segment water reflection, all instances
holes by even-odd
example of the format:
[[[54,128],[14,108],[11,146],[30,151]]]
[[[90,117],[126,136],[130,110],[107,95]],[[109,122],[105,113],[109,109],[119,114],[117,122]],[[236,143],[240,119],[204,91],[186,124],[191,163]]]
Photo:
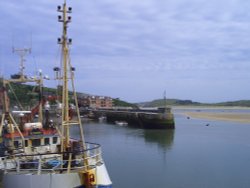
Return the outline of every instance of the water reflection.
[[[163,187],[176,188],[188,187],[195,188],[221,188],[250,187],[250,181],[249,177],[250,171],[250,165],[249,161],[250,157],[250,139],[249,135],[250,129],[249,125],[217,121],[213,121],[213,126],[205,126],[207,121],[191,118],[189,121],[186,117],[179,114],[175,114],[176,130],[146,130],[103,123],[95,123],[83,124],[86,141],[100,143],[102,147],[105,161],[115,187],[118,188],[141,188]],[[72,128],[75,134],[78,130],[77,126]]]
[[[144,139],[146,143],[151,143],[155,144],[156,143],[160,148],[164,150],[168,150],[171,149],[172,146],[174,141],[174,136],[175,130],[144,130]]]

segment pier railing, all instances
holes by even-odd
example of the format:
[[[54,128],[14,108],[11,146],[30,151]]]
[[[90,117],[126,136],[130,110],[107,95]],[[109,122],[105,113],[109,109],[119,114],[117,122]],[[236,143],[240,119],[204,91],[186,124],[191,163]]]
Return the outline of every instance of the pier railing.
[[[89,169],[93,168],[103,163],[102,156],[101,148],[99,144],[90,143],[86,143],[86,149],[84,150],[78,149],[70,152],[54,153],[49,153],[30,155],[12,155],[1,158],[1,163],[2,168],[6,173],[17,174],[25,174],[27,173],[32,174],[55,173],[67,173],[77,171],[85,171]]]

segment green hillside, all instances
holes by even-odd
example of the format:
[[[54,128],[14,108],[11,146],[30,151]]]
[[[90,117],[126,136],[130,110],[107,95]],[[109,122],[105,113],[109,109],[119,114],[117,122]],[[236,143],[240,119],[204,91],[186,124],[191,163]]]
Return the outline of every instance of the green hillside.
[[[213,105],[220,106],[233,106],[246,107],[250,107],[250,100],[241,100],[237,101],[232,101],[226,102],[216,103]]]
[[[246,107],[250,107],[250,100],[246,100],[232,101],[217,103],[203,103],[195,102],[191,100],[186,100],[170,99],[166,99],[166,103],[164,99],[158,99],[156,100],[155,100],[148,102],[137,103],[138,106],[145,107],[161,107],[166,105],[164,104],[171,106],[226,106],[231,107],[229,106]]]
[[[201,103],[195,102],[194,102],[191,100],[186,100],[170,99],[165,99],[167,100],[162,99],[158,99],[156,100],[151,101],[149,102],[145,102],[139,103],[136,105],[143,107],[162,107],[166,105],[172,106],[175,105],[201,105]]]
[[[130,107],[137,108],[137,105],[135,104],[129,103],[125,101],[121,100],[117,98],[115,99],[113,99],[113,104],[114,106],[125,107]]]
[[[11,103],[11,106],[18,106],[18,102],[19,103],[23,106],[32,106],[36,104],[39,98],[39,89],[37,86],[33,86],[24,84],[16,84],[12,83],[10,87],[9,86],[7,87],[8,95],[10,99]],[[136,105],[119,99],[117,98],[118,99],[113,99],[113,102],[114,106],[131,107],[136,107]],[[57,91],[55,88],[51,88],[43,87],[43,93],[45,96],[52,95],[56,95]],[[77,92],[77,96],[81,98],[89,94],[81,93]],[[0,87],[2,87],[2,83],[0,80]],[[70,95],[72,95],[72,92],[70,92]]]
[[[147,102],[136,103],[136,104],[131,103],[121,100],[118,98],[114,99],[113,98],[113,102],[114,106],[132,107],[136,108],[137,106],[144,107],[162,107],[166,105],[173,106],[225,106],[232,107],[230,106],[245,107],[250,107],[250,100],[245,100],[231,101],[216,103],[203,103],[197,102],[190,100],[168,99],[164,100],[165,99],[159,99]],[[10,85],[12,86],[7,88],[11,103],[11,105],[17,105],[19,101],[23,106],[31,106],[35,104],[39,97],[39,89],[40,88],[29,85],[21,84],[12,84]],[[54,88],[50,88],[44,87],[43,90],[44,95],[56,95],[56,89]],[[78,92],[77,95],[80,97],[86,96],[87,94]],[[15,95],[13,94],[12,90],[14,91]],[[19,100],[18,102],[16,99],[17,97]],[[0,82],[0,88],[1,86],[1,80]],[[71,92],[70,95],[72,94]]]

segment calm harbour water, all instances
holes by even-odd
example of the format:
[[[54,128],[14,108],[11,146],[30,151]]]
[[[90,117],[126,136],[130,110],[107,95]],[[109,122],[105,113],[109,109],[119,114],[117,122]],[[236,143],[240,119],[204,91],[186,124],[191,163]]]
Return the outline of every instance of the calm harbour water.
[[[84,123],[85,135],[86,141],[100,143],[102,146],[103,154],[106,165],[113,183],[113,188],[213,188],[250,188],[250,124],[244,124],[218,121],[214,121],[194,119],[188,119],[184,116],[175,114],[176,130],[146,130],[120,126],[103,123]],[[78,130],[73,129],[72,134]]]

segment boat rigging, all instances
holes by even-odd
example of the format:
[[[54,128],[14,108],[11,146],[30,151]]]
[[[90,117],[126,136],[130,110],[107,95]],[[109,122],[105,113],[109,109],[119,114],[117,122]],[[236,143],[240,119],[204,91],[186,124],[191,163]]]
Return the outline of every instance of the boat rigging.
[[[58,43],[62,48],[62,68],[55,67],[56,79],[61,80],[63,84],[62,89],[61,103],[62,103],[61,115],[57,117],[55,114],[50,116],[49,103],[42,94],[43,82],[43,76],[41,72],[38,76],[32,77],[27,77],[24,72],[24,56],[31,51],[27,49],[21,49],[17,50],[20,56],[20,70],[19,74],[15,75],[10,79],[3,79],[3,87],[2,87],[4,102],[3,111],[0,124],[0,134],[2,137],[4,148],[4,155],[0,159],[0,169],[4,172],[3,179],[3,186],[6,188],[70,188],[91,188],[96,187],[111,188],[112,184],[102,158],[101,146],[98,144],[85,142],[76,93],[74,83],[74,74],[75,68],[72,67],[69,54],[69,46],[73,41],[67,37],[68,24],[71,22],[71,16],[67,16],[72,12],[72,7],[67,7],[65,0],[63,6],[58,6],[57,11],[61,13],[58,17],[58,21],[62,23],[62,36],[58,39]],[[38,105],[34,108],[30,110],[26,109],[11,111],[8,93],[8,88],[11,88],[10,83],[17,83],[19,84],[33,82],[39,86],[39,98]],[[80,139],[73,138],[70,134],[70,128],[77,125],[79,129]],[[69,80],[72,86],[75,109],[71,108],[69,102]],[[76,117],[72,117],[72,110],[75,110]],[[34,117],[38,112],[38,119]],[[48,117],[52,117],[51,121]]]

